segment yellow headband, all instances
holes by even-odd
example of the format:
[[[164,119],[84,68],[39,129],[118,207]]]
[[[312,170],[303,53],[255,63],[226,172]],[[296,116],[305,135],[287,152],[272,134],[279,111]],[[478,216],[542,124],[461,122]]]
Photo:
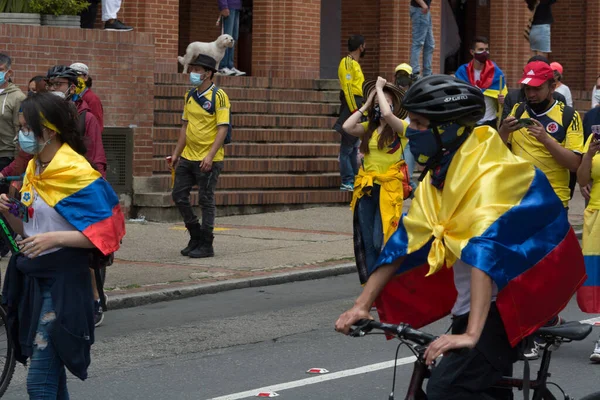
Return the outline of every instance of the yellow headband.
[[[46,119],[42,112],[40,112],[41,122],[42,125],[47,128],[54,131],[59,134],[60,134],[60,132],[57,127]]]

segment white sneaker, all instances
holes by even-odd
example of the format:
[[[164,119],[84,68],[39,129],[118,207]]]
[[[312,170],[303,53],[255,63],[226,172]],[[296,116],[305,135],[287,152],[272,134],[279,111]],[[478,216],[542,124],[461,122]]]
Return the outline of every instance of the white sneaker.
[[[222,75],[228,76],[232,76],[236,74],[235,73],[234,71],[230,69],[225,67],[218,71]]]
[[[594,350],[590,357],[590,361],[594,362],[595,363],[600,363],[600,339],[596,342]]]
[[[241,71],[234,67],[230,70],[233,71],[236,77],[237,76],[242,76],[246,75],[246,72]]]

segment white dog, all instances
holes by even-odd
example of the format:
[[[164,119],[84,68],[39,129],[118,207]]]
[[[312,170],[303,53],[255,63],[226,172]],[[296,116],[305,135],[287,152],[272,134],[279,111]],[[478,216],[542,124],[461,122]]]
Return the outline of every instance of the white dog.
[[[219,65],[225,54],[227,48],[232,48],[234,45],[234,40],[232,36],[225,34],[220,36],[214,41],[210,43],[202,42],[193,42],[188,45],[185,56],[179,56],[178,61],[184,68],[182,73],[187,73],[188,67],[191,62],[197,58],[199,54],[204,54],[213,57],[216,61],[217,70],[219,69]]]

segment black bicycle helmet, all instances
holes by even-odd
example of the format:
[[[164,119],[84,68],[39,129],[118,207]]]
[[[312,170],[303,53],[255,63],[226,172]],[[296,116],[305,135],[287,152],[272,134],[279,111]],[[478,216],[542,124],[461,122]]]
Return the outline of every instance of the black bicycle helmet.
[[[64,78],[69,80],[72,84],[77,84],[78,76],[77,72],[71,68],[63,65],[56,65],[49,69],[47,73],[46,79],[49,80],[55,78]]]
[[[416,81],[405,94],[402,105],[405,110],[422,115],[436,125],[450,122],[454,122],[464,125],[473,125],[485,115],[485,104],[484,97],[480,89],[460,80],[448,75],[432,75]]]

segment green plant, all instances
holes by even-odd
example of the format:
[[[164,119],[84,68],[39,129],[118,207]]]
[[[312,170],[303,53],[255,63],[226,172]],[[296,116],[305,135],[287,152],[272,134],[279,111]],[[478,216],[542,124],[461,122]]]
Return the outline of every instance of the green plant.
[[[89,7],[90,3],[85,0],[29,0],[29,6],[32,12],[48,15],[50,14],[58,16],[59,15],[77,15]],[[8,0],[12,2],[16,0]],[[28,0],[20,0],[24,2]]]
[[[25,13],[30,12],[30,0],[0,0],[0,12],[7,13]]]

